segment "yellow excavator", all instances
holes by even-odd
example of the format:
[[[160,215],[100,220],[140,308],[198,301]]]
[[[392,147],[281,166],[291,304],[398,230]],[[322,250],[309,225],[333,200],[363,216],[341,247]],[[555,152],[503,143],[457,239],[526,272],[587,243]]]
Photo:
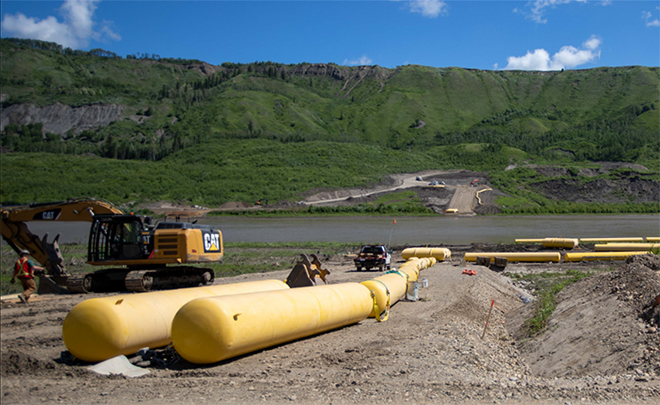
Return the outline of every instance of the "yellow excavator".
[[[24,249],[30,251],[32,257],[43,265],[47,274],[40,277],[39,292],[73,292],[144,291],[212,284],[214,280],[214,271],[209,268],[181,265],[194,263],[219,262],[223,256],[222,232],[211,226],[185,222],[161,222],[154,224],[151,217],[129,214],[125,214],[110,203],[94,199],[72,199],[62,202],[44,203],[0,208],[1,224],[0,231],[4,240],[18,253]],[[47,234],[41,239],[29,230],[26,223],[33,221],[59,222],[70,221],[82,221],[91,222],[88,245],[87,264],[110,267],[90,273],[71,275],[66,272],[58,243],[59,234],[49,243]]]

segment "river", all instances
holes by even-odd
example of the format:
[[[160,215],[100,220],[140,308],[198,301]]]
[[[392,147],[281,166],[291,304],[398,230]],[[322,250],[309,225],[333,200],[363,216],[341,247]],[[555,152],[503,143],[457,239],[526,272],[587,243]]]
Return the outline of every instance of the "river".
[[[326,242],[330,241],[368,243],[381,243],[391,245],[404,245],[492,243],[512,243],[517,238],[569,237],[583,238],[596,237],[637,237],[660,236],[660,215],[556,215],[550,216],[407,217],[396,218],[396,225],[393,217],[335,217],[259,218],[227,217],[201,218],[198,223],[214,225],[220,228],[225,242]],[[37,236],[49,232],[51,240],[57,233],[61,233],[60,243],[87,243],[89,223],[55,223],[30,222],[29,227]]]

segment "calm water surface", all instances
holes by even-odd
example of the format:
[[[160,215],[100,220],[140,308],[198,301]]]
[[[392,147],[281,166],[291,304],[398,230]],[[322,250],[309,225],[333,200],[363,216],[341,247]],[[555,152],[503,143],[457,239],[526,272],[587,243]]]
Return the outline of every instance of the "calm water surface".
[[[381,217],[274,218],[243,218],[225,217],[200,219],[200,223],[215,225],[221,229],[225,242],[290,242],[325,241],[385,243],[397,245],[410,244],[456,244],[512,242],[517,238],[570,237],[635,237],[660,236],[660,215],[564,215],[560,216],[411,217],[396,218],[397,225],[393,225],[393,218]],[[31,222],[28,227],[35,233],[41,236],[48,231],[51,240],[57,233],[61,233],[60,243],[87,243],[89,223],[43,223]]]
[[[298,218],[228,218],[206,219],[199,222],[216,225],[222,230],[225,242],[237,242],[339,241],[346,242],[388,243],[391,236],[391,243],[395,245],[408,244],[458,244],[512,242],[517,238],[570,237],[632,237],[660,236],[660,215],[584,216],[549,216],[424,217],[402,217],[396,219],[396,225],[393,224],[393,218],[379,217]]]

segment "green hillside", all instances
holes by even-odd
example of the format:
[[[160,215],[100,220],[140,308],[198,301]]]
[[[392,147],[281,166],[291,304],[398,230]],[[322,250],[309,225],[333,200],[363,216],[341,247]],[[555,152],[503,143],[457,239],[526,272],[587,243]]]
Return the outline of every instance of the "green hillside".
[[[93,196],[121,203],[161,200],[184,200],[195,204],[216,206],[229,201],[255,201],[263,198],[274,202],[287,199],[297,201],[302,193],[313,188],[327,188],[354,187],[381,182],[383,174],[410,172],[432,168],[459,168],[466,164],[477,168],[500,163],[512,155],[523,159],[525,154],[510,148],[499,151],[489,160],[484,160],[485,153],[479,148],[460,148],[452,152],[438,148],[425,153],[394,150],[377,146],[317,141],[287,144],[272,140],[253,139],[249,140],[219,140],[211,144],[198,145],[176,153],[160,161],[119,160],[92,156],[79,156],[45,153],[19,153],[3,154],[0,163],[1,174],[0,195],[3,203],[10,203],[51,201],[80,196]]]
[[[330,64],[285,65],[271,62],[214,66],[197,60],[165,59],[146,54],[121,57],[103,50],[75,51],[40,41],[4,39],[0,41],[3,120],[0,138],[3,152],[2,159],[2,202],[21,202],[63,198],[62,191],[44,192],[56,186],[47,178],[68,179],[70,197],[88,195],[124,200],[162,198],[215,203],[258,198],[293,199],[300,193],[317,187],[346,187],[378,181],[384,174],[425,169],[452,168],[499,170],[515,162],[578,164],[589,161],[631,161],[660,171],[660,68],[638,66],[550,72],[486,71],[457,68],[437,68],[411,65],[390,69],[374,66],[349,67]],[[59,103],[72,107],[121,105],[122,116],[105,126],[73,127],[62,133],[48,133],[46,118],[36,115],[28,126],[13,109],[30,104],[44,108]],[[24,160],[44,162],[36,165],[20,165]],[[107,171],[118,171],[126,176],[113,176]],[[28,177],[33,184],[21,183]]]

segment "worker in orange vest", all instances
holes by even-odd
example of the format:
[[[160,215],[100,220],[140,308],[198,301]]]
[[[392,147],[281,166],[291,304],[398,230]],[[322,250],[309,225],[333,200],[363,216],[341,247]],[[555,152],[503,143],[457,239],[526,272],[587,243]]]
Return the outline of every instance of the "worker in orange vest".
[[[19,280],[24,290],[18,297],[22,303],[27,304],[31,294],[36,291],[36,285],[34,278],[35,270],[42,272],[44,271],[44,267],[35,266],[29,258],[29,251],[25,250],[22,250],[20,259],[15,264],[15,268],[10,282],[14,285],[16,276]]]

